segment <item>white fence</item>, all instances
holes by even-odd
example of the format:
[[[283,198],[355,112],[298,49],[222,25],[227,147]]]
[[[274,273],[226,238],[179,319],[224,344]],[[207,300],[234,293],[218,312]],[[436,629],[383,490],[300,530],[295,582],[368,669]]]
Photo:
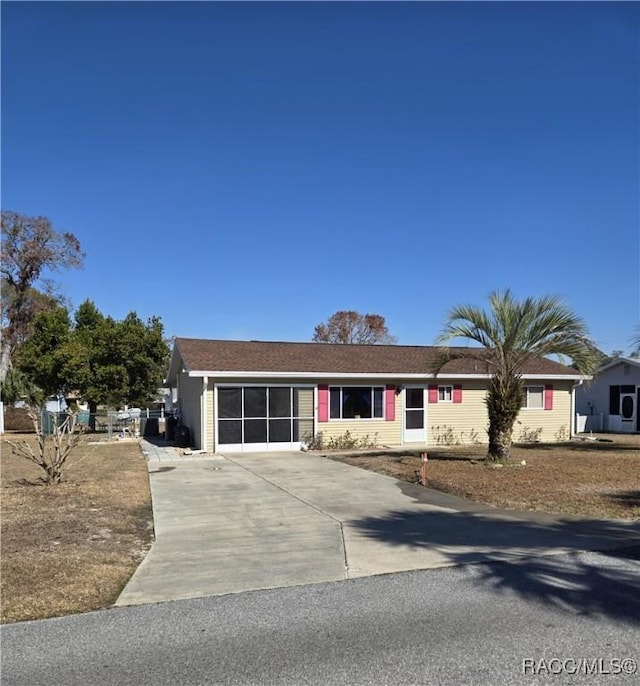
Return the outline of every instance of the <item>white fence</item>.
[[[585,415],[576,414],[576,433],[601,432],[603,431],[603,414]]]

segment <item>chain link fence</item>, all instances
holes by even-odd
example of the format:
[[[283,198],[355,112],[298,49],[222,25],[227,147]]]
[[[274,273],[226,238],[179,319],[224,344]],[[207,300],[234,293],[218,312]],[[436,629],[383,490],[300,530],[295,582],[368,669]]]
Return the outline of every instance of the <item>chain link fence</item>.
[[[95,433],[104,434],[109,438],[140,438],[163,438],[174,441],[176,427],[178,423],[177,413],[160,409],[146,409],[132,408],[128,410],[100,410],[95,413],[81,410],[77,411],[76,428]],[[33,432],[33,426],[24,409],[16,408],[4,408],[4,431]],[[68,418],[68,413],[44,410],[41,414],[41,426],[45,435],[50,435]]]

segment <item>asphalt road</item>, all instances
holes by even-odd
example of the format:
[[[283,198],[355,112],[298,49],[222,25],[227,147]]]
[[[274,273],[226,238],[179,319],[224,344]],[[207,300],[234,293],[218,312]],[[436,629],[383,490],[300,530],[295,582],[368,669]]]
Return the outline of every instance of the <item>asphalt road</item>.
[[[2,627],[2,685],[101,686],[207,684],[323,684],[473,684],[497,686],[504,684],[606,684],[639,683],[640,651],[640,549],[622,555],[586,553],[395,574],[330,583],[121,608],[58,619]]]

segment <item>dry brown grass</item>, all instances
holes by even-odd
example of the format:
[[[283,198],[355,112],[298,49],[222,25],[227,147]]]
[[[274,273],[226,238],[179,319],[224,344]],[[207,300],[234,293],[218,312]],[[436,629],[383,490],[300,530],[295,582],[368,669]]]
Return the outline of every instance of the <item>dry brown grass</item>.
[[[3,437],[1,463],[2,512],[1,564],[2,622],[10,622],[56,616],[106,607],[113,603],[150,546],[152,535],[152,514],[146,463],[137,442],[106,443],[95,446],[84,443],[81,450],[70,457],[65,483],[47,486],[38,482],[40,470],[25,460],[11,454],[5,439],[35,439],[31,435],[9,435]]]
[[[436,489],[472,500],[514,510],[559,513],[598,518],[640,519],[640,438],[636,436],[607,435],[608,442],[577,441],[561,444],[534,444],[514,447],[512,451],[513,466],[497,468],[478,463],[487,454],[484,446],[458,446],[430,449],[428,453],[428,486]],[[333,459],[410,482],[416,482],[421,467],[420,452],[402,451],[383,453],[371,451],[371,454],[331,455]],[[522,460],[526,460],[526,467],[517,465]]]

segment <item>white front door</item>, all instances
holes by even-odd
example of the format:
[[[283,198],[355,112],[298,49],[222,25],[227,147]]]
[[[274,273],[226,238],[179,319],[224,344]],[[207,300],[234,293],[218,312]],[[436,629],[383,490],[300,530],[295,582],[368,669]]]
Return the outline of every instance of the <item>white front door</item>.
[[[404,395],[405,399],[404,408],[404,432],[403,443],[415,442],[426,443],[427,438],[425,408],[425,394],[426,390],[424,386],[414,387],[405,387]]]
[[[627,432],[634,432],[636,429],[636,416],[637,410],[636,393],[622,393],[620,397],[620,410],[621,430]]]

